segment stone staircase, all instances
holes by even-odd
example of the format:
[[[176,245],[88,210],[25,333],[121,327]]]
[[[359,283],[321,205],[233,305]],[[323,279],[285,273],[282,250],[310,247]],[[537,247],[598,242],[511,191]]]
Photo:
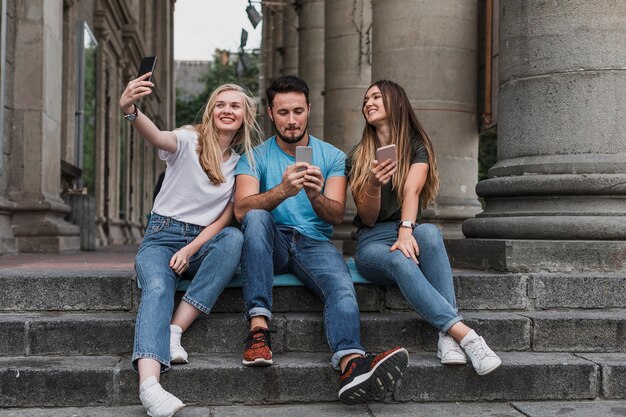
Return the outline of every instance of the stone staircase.
[[[490,273],[466,270],[454,272],[458,304],[467,323],[479,331],[503,360],[501,368],[488,376],[478,377],[471,367],[443,367],[435,357],[436,331],[410,311],[396,287],[386,288],[373,285],[356,285],[362,316],[362,341],[368,350],[377,351],[402,344],[411,352],[409,366],[401,386],[389,400],[411,404],[418,402],[476,402],[493,401],[505,403],[535,401],[585,401],[603,408],[626,398],[626,273]],[[0,272],[0,403],[0,416],[104,415],[143,415],[137,395],[137,378],[130,366],[136,308],[139,297],[133,271],[4,270]],[[317,406],[349,410],[336,402],[339,380],[329,363],[330,357],[323,332],[320,301],[302,287],[276,287],[274,293],[275,312],[273,344],[275,366],[252,369],[243,367],[240,362],[246,330],[242,312],[243,302],[241,289],[231,287],[223,293],[210,316],[201,317],[183,337],[183,344],[190,353],[190,364],[175,366],[162,380],[164,387],[186,402],[201,407],[225,406],[230,412],[250,405],[275,404],[297,408],[299,403],[313,403]],[[379,415],[370,410],[365,414],[351,414],[360,407],[334,415]],[[182,415],[192,415],[193,406]]]

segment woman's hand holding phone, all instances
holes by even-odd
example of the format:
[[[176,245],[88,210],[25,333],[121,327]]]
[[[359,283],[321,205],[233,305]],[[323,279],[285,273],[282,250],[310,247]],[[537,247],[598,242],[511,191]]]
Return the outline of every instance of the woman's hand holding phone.
[[[132,105],[141,97],[151,94],[154,84],[148,80],[151,76],[153,72],[148,72],[135,79],[131,80],[122,94],[119,103],[121,108],[124,113],[131,113],[133,110]]]
[[[372,160],[369,177],[369,181],[373,186],[378,187],[385,185],[389,182],[392,176],[396,173],[397,169],[397,162],[388,159],[380,163],[376,160]]]

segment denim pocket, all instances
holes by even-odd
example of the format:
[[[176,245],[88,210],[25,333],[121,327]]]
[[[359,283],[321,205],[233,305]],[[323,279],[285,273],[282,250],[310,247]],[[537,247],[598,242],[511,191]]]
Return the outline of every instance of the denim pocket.
[[[151,220],[147,227],[145,232],[144,237],[152,235],[161,231],[165,226],[166,219],[165,218],[161,218],[159,219],[155,219]]]

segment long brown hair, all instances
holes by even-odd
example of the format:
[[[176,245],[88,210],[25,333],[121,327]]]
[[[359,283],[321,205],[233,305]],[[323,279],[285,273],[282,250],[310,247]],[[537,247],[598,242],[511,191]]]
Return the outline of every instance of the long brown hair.
[[[217,185],[225,182],[225,178],[221,170],[222,153],[219,147],[219,133],[214,121],[213,114],[219,94],[225,91],[236,91],[241,92],[244,98],[244,115],[242,125],[233,137],[231,146],[239,145],[243,148],[249,161],[251,167],[254,167],[253,146],[260,142],[262,134],[256,119],[257,109],[257,104],[247,93],[243,88],[235,84],[224,84],[215,89],[207,101],[201,124],[195,125],[194,128],[198,134],[197,150],[201,166],[213,184]]]
[[[424,209],[437,197],[439,186],[439,179],[435,155],[431,142],[416,116],[404,89],[395,82],[387,80],[379,80],[372,84],[366,91],[375,86],[381,91],[384,106],[386,111],[390,129],[391,142],[397,146],[398,163],[396,172],[392,178],[392,189],[396,192],[400,206],[402,206],[403,198],[403,187],[407,179],[411,163],[412,153],[412,142],[421,140],[427,152],[429,163],[429,169],[425,184],[421,192],[421,204]],[[366,118],[366,124],[360,142],[351,153],[352,165],[350,174],[351,182],[350,186],[355,195],[362,195],[367,184],[371,163],[375,158],[375,151],[380,145],[376,131],[376,127],[368,123]],[[363,105],[362,112],[365,115]]]

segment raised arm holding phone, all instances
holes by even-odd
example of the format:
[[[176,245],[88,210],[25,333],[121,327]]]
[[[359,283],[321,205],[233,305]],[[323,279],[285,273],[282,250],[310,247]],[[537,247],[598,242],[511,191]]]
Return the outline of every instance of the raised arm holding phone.
[[[358,227],[355,262],[358,270],[366,279],[384,285],[397,284],[407,300],[419,315],[439,330],[438,356],[443,364],[466,364],[469,357],[478,375],[488,374],[500,366],[501,360],[474,331],[464,324],[457,311],[452,274],[441,232],[434,224],[418,223],[420,210],[434,200],[438,190],[438,174],[433,146],[412,109],[411,104],[403,88],[393,81],[381,80],[370,86],[365,94],[362,110],[366,123],[361,140],[349,154],[346,164],[346,170],[357,209],[354,225]]]
[[[149,415],[155,417],[171,416],[184,406],[181,400],[163,389],[159,382],[160,374],[168,370],[172,363],[186,363],[189,357],[180,342],[182,334],[202,312],[208,314],[220,294],[232,278],[239,263],[243,237],[240,231],[228,226],[233,216],[233,202],[234,172],[239,156],[232,147],[240,145],[249,153],[260,136],[256,120],[256,102],[240,87],[233,84],[221,85],[211,95],[206,104],[201,123],[171,131],[160,130],[138,107],[137,101],[151,94],[154,85],[150,71],[130,81],[120,98],[119,104],[126,118],[145,139],[159,150],[159,157],[168,164],[162,186],[155,199],[151,217],[136,258],[135,268],[142,291],[136,322],[132,366],[139,373],[140,399]],[[173,317],[174,294],[181,277],[192,280]]]

